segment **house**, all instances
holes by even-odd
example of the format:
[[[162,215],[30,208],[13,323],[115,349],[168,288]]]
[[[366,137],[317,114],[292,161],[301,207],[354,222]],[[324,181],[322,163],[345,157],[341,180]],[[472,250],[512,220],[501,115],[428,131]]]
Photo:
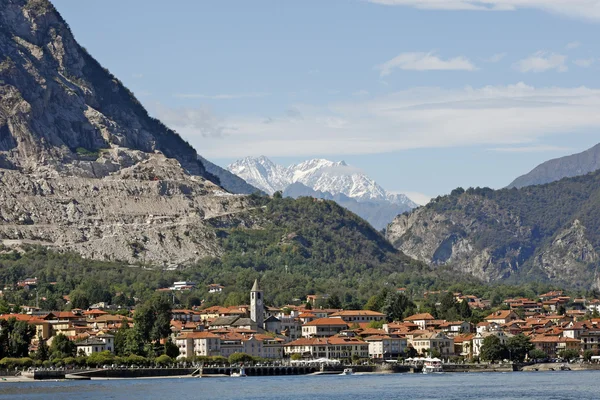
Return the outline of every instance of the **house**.
[[[446,333],[450,337],[457,335],[461,333],[471,333],[471,323],[464,321],[450,321],[448,322],[444,322],[439,325],[439,329]]]
[[[367,310],[345,310],[334,313],[329,316],[333,318],[339,317],[351,325],[354,323],[365,322],[381,321],[385,318],[385,314],[379,312]]]
[[[179,349],[179,358],[187,358],[195,356],[216,356],[221,355],[221,339],[218,335],[208,332],[188,332],[180,335],[175,338],[175,343]]]
[[[342,319],[340,318],[320,318],[307,323],[302,326],[302,337],[328,337],[333,336],[337,334],[341,331],[346,329],[350,326]]]
[[[339,359],[350,359],[354,357],[365,358],[369,358],[369,344],[357,338],[340,337],[318,338],[301,338],[285,345],[284,347],[286,355],[299,354],[305,358],[314,359],[322,358]]]
[[[580,337],[581,347],[582,351],[590,350],[594,350],[596,351],[600,350],[600,329],[596,328],[592,328],[580,333]]]
[[[106,344],[101,340],[93,338],[89,338],[76,343],[77,355],[82,355],[89,356],[94,353],[102,352],[106,350]]]
[[[77,354],[84,354],[89,357],[91,354],[105,351],[109,351],[114,353],[114,336],[106,334],[101,334],[94,337],[90,337],[80,342],[76,343]]]
[[[428,325],[430,322],[435,320],[435,319],[431,314],[427,313],[422,313],[420,314],[416,314],[408,317],[404,319],[404,322],[411,322],[419,326],[420,329],[426,329]]]
[[[396,359],[404,354],[408,344],[406,338],[396,335],[379,334],[366,337],[364,340],[369,346],[369,357],[377,359]]]
[[[439,352],[441,356],[447,356],[454,355],[454,341],[442,332],[428,332],[412,336],[409,336],[409,344],[421,355],[431,354],[435,351]]]
[[[211,293],[221,293],[225,288],[225,287],[219,284],[212,284],[208,285],[208,292]]]
[[[581,348],[581,341],[577,339],[565,337],[542,335],[537,335],[531,339],[531,343],[535,346],[535,348],[544,352],[548,357],[552,358],[557,357],[562,350],[574,350],[579,352]]]
[[[514,311],[508,310],[500,310],[491,314],[485,318],[485,322],[495,323],[501,325],[503,325],[515,320],[520,319],[520,318]]]
[[[464,357],[466,359],[473,359],[473,350],[472,341],[476,334],[470,333],[466,334],[461,334],[454,336],[454,354],[458,356]]]
[[[478,332],[472,339],[472,357],[479,357],[481,353],[481,349],[485,338],[491,336],[495,336],[499,338],[501,344],[506,344],[508,340],[512,335],[510,335],[500,330],[496,330],[498,331]]]
[[[181,291],[190,290],[196,287],[196,285],[194,282],[182,281],[177,281],[179,282],[174,282],[172,287],[170,287],[170,290],[175,291]]]

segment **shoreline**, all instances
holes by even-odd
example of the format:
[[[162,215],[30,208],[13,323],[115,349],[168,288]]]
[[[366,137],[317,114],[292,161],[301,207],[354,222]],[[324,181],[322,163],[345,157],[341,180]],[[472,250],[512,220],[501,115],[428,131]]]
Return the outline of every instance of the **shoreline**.
[[[562,364],[556,363],[546,363],[542,364],[535,364],[526,366],[518,370],[509,370],[505,367],[493,368],[463,368],[460,370],[454,370],[444,371],[444,374],[487,373],[494,373],[501,374],[509,372],[515,373],[552,372],[573,372],[600,371],[600,365],[594,364],[564,364],[570,369],[566,370],[560,370]],[[35,379],[24,376],[5,376],[1,378],[0,383],[20,383],[43,382],[61,382],[86,381],[132,380],[174,379],[190,379],[223,378],[229,378],[230,376],[222,374],[214,374],[210,375],[199,376],[185,375],[170,375],[127,377],[105,377],[101,376],[97,377],[90,377],[87,379],[51,378],[45,379]],[[420,375],[420,373],[395,373],[392,371],[371,371],[369,372],[357,372],[352,375],[358,376],[381,375]],[[338,376],[341,374],[333,371],[326,371],[309,374],[297,375],[271,375],[271,377],[280,376]],[[250,378],[259,376],[247,376]],[[258,375],[264,377],[266,375]]]

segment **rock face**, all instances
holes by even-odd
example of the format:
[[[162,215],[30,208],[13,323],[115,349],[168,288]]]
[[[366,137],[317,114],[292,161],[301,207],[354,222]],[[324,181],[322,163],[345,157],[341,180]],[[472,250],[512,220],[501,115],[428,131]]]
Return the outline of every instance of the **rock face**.
[[[482,243],[478,240],[484,235],[493,235],[493,229],[502,229],[507,236],[518,238],[520,242],[526,243],[532,240],[531,228],[523,226],[517,217],[491,201],[472,196],[460,197],[457,211],[440,212],[422,207],[410,213],[397,216],[387,229],[386,236],[393,245],[411,257],[435,265],[451,265],[459,271],[470,274],[484,281],[498,281],[511,277],[531,254],[531,248],[519,246],[511,246],[501,249],[494,242]],[[461,211],[467,208],[478,209],[477,215],[466,215]]]
[[[228,170],[242,178],[247,182],[269,194],[279,191],[290,197],[309,196],[326,199],[333,200],[368,221],[375,228],[382,229],[397,215],[418,206],[403,194],[389,193],[373,180],[361,172],[342,161],[337,162],[321,159],[308,160],[299,164],[284,167],[274,163],[266,157],[262,156],[257,158],[250,157],[240,160],[228,166]]]
[[[586,288],[593,287],[600,288],[600,223],[598,205],[600,197],[600,172],[589,175],[566,179],[551,184],[517,189],[494,191],[490,189],[457,189],[450,195],[436,199],[426,206],[397,217],[387,228],[386,237],[398,249],[409,256],[434,266],[443,265],[489,282],[504,281],[541,280]]]
[[[212,164],[210,173],[195,150],[177,134],[149,115],[132,94],[81,47],[77,44],[66,23],[47,0],[0,0],[0,240],[4,244],[37,243],[63,250],[75,250],[86,257],[158,264],[186,263],[205,256],[217,255],[221,252],[209,219],[242,211],[248,207],[247,197],[229,194],[218,186],[217,174],[226,177],[229,187],[238,185],[242,193],[252,192],[252,187]]]
[[[538,166],[528,173],[518,178],[509,185],[508,188],[516,187],[521,188],[526,186],[544,184],[552,182],[568,177],[572,177],[586,174],[600,169],[600,143],[590,149],[580,153],[548,161]]]

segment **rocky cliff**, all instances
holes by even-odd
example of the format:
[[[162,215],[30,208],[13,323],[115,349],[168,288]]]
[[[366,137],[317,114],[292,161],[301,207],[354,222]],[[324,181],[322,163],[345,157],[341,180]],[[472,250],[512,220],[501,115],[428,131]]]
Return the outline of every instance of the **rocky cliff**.
[[[228,215],[248,208],[248,198],[229,194],[218,185],[220,173],[247,193],[253,191],[249,185],[211,164],[212,174],[208,172],[195,150],[177,134],[149,115],[132,93],[77,44],[67,24],[47,0],[0,0],[0,240],[5,244],[36,243],[62,250],[75,250],[86,257],[158,264],[185,263],[206,256],[220,253],[209,219],[216,216]]]
[[[580,177],[565,179],[551,184],[517,189],[495,191],[488,189],[455,190],[451,195],[438,198],[428,205],[397,217],[387,228],[387,238],[397,248],[407,255],[430,264],[449,266],[455,270],[470,274],[489,282],[504,280],[540,279],[570,285],[586,287],[600,287],[600,219],[597,205],[600,200],[600,172]]]

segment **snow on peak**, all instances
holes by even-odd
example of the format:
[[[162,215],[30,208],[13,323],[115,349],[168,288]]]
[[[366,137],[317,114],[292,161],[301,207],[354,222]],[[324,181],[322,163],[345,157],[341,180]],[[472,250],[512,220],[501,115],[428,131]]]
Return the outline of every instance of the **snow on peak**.
[[[293,183],[299,182],[316,191],[327,192],[333,195],[342,194],[360,201],[368,201],[385,202],[402,205],[412,208],[418,206],[405,195],[388,193],[372,179],[366,175],[358,168],[350,166],[344,161],[336,162],[324,159],[312,159],[290,166],[286,168],[275,164],[265,156],[258,157],[247,157],[228,166],[228,170],[245,180],[250,184],[270,194],[285,188]]]

